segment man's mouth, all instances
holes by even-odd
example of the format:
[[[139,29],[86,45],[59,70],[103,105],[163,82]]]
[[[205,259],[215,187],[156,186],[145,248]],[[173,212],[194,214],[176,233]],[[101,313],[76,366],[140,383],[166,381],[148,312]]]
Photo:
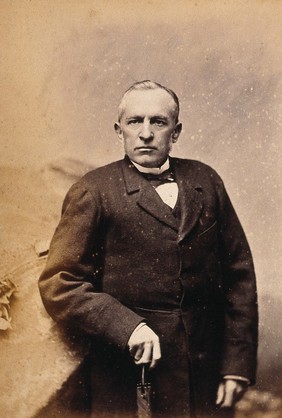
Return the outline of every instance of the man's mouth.
[[[156,150],[156,147],[148,146],[142,146],[140,147],[136,147],[135,150],[142,151],[151,151]]]

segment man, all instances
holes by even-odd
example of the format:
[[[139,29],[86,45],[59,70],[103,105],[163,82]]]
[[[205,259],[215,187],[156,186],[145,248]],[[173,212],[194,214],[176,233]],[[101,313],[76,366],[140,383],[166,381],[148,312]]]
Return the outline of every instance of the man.
[[[148,80],[136,83],[127,90],[120,102],[115,130],[124,147],[125,158],[89,173],[71,188],[64,202],[61,220],[53,238],[46,267],[40,278],[40,290],[46,309],[59,324],[90,336],[93,342],[93,377],[92,381],[93,417],[134,416],[136,409],[136,386],[142,364],[150,365],[149,375],[154,394],[152,402],[153,416],[172,417],[200,417],[219,414],[221,410],[232,407],[244,392],[248,384],[254,383],[255,376],[257,341],[257,304],[255,278],[251,254],[246,238],[220,178],[213,169],[197,161],[168,157],[172,146],[178,139],[182,126],[178,119],[180,102],[173,91],[157,83]]]

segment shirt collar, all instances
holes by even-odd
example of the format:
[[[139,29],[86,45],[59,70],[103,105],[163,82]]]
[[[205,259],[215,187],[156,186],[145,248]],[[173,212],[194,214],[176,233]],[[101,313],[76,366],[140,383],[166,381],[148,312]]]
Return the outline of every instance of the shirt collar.
[[[158,175],[162,173],[170,168],[169,158],[168,157],[164,164],[160,167],[154,167],[148,168],[150,167],[144,167],[131,160],[132,164],[136,167],[138,171],[144,173],[148,173]]]

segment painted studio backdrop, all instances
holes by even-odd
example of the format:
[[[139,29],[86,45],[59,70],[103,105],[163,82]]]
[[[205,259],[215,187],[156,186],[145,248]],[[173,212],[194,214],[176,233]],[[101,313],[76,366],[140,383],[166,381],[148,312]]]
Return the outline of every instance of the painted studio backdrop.
[[[0,363],[1,407],[7,417],[33,417],[39,409],[45,407],[75,369],[72,354],[65,353],[49,319],[43,312],[37,292],[37,279],[44,263],[44,242],[48,242],[58,221],[63,197],[70,185],[88,170],[121,158],[123,153],[113,129],[117,105],[124,90],[137,80],[152,79],[170,87],[179,95],[181,108],[180,116],[184,129],[173,151],[174,156],[197,159],[213,166],[222,177],[243,225],[253,252],[257,275],[260,307],[260,336],[259,365],[257,389],[273,410],[281,407],[282,366],[281,353],[282,284],[280,279],[281,253],[280,175],[281,109],[281,38],[282,6],[280,1],[137,1],[66,1],[2,0],[0,4],[0,28],[1,50],[0,73],[0,191],[1,195],[0,290],[1,324],[0,335],[1,354]]]

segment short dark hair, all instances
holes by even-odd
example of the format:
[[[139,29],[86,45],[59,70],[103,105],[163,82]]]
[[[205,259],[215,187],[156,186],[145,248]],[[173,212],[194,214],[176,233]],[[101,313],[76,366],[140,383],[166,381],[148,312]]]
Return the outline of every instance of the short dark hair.
[[[127,89],[123,95],[121,99],[120,103],[118,107],[118,121],[120,122],[124,109],[123,104],[125,98],[131,91],[138,90],[147,90],[162,89],[166,91],[172,98],[175,104],[176,108],[175,112],[176,116],[176,122],[178,122],[179,113],[180,109],[179,99],[174,91],[164,86],[159,83],[149,80],[142,80],[144,81],[140,81],[136,82]]]

